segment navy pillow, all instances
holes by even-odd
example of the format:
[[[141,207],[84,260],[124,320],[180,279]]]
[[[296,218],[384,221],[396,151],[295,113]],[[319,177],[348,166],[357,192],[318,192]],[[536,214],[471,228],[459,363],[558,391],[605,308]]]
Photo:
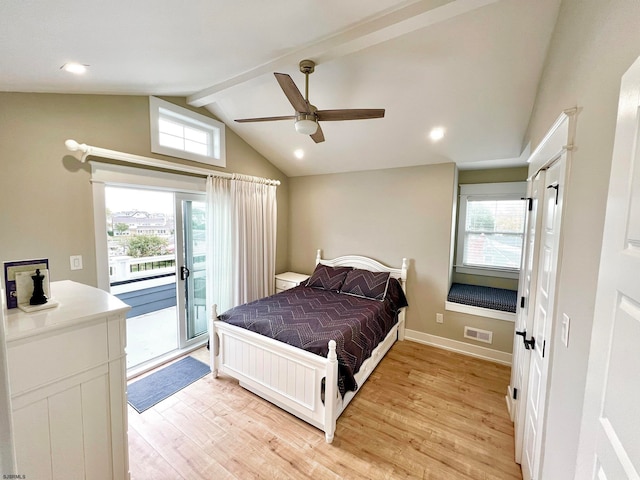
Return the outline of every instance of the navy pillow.
[[[373,272],[361,269],[354,269],[348,273],[340,291],[342,293],[358,296],[381,301],[385,299],[390,277],[390,272]]]
[[[391,303],[395,312],[399,311],[401,308],[409,306],[400,282],[395,278],[390,278],[390,279],[385,300]]]
[[[312,275],[307,282],[305,286],[309,287],[323,289],[331,291],[339,291],[347,275],[352,269],[351,267],[333,267],[318,263]]]

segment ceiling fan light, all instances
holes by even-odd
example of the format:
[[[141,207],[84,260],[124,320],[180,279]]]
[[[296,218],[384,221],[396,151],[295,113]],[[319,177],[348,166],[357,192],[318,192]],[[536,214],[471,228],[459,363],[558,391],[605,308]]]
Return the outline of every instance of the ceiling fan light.
[[[300,119],[295,122],[295,128],[297,132],[306,135],[312,135],[317,132],[318,125],[316,121],[308,119]]]

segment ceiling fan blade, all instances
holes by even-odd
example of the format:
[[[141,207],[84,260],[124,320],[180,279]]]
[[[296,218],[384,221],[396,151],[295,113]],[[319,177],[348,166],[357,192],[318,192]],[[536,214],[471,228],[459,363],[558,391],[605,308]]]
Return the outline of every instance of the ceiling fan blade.
[[[278,73],[274,73],[275,76],[280,86],[296,112],[311,113],[307,102],[292,79],[288,74]]]
[[[366,119],[383,118],[385,114],[385,109],[338,109],[336,110],[320,110],[316,111],[316,115],[319,121],[336,121],[353,120]]]
[[[320,143],[325,141],[324,135],[322,130],[319,124],[318,123],[318,127],[315,133],[309,136],[314,140],[315,143]]]
[[[287,120],[296,119],[295,115],[291,115],[287,116],[264,117],[256,118],[237,119],[234,121],[240,123],[257,122],[263,122],[272,121]]]

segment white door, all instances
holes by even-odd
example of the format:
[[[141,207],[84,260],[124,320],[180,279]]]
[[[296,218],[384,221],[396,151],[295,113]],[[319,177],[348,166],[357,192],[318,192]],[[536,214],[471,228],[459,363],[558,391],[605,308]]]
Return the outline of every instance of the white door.
[[[551,332],[553,321],[559,250],[559,241],[561,225],[562,200],[564,175],[566,166],[566,152],[546,170],[542,209],[542,223],[539,254],[532,329],[524,340],[531,353],[528,387],[526,405],[522,458],[523,480],[538,479],[545,410]]]
[[[590,353],[577,464],[576,479],[640,479],[640,316],[640,61],[640,57],[623,77],[622,81],[602,248]]]
[[[540,171],[529,181],[528,190],[528,212],[523,257],[519,282],[519,296],[518,313],[515,326],[510,394],[512,398],[512,418],[514,422],[515,444],[515,459],[517,463],[521,463],[522,444],[524,433],[524,420],[528,388],[528,378],[530,363],[530,350],[525,349],[524,339],[533,329],[533,307],[535,300],[535,290],[537,275],[540,229],[542,218],[541,212],[538,206],[544,192],[544,185],[545,171]]]

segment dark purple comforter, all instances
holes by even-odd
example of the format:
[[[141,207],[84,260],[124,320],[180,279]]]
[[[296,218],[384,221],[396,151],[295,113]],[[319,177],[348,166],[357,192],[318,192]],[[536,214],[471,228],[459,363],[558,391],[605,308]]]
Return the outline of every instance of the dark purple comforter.
[[[341,395],[358,388],[354,375],[373,350],[386,336],[396,322],[398,311],[408,304],[398,283],[393,279],[394,287],[390,289],[384,301],[374,300],[322,289],[299,286],[271,296],[233,308],[219,316],[219,320],[247,329],[319,355],[326,357],[328,353],[328,343],[330,339],[336,340],[339,378],[338,384]]]

